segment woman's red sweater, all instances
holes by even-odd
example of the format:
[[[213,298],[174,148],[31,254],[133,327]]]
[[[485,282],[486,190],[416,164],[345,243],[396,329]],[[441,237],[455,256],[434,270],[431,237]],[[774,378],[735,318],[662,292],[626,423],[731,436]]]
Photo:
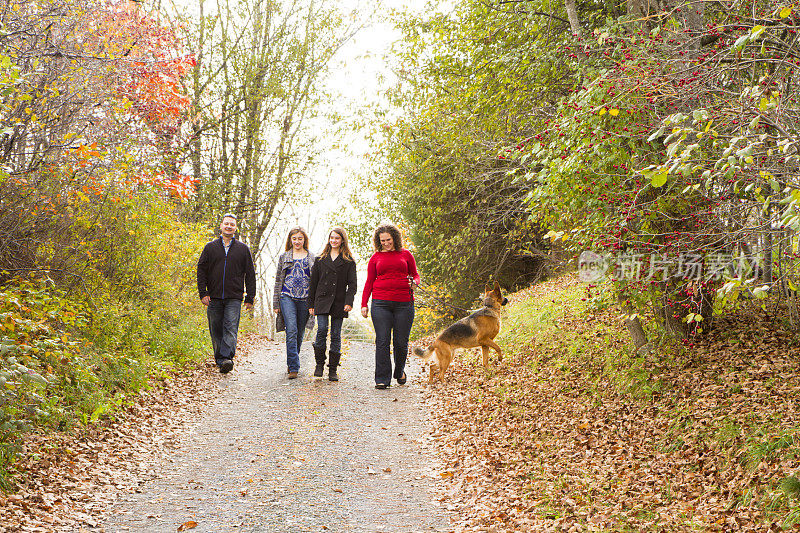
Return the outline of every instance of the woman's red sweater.
[[[410,288],[408,279],[410,275],[417,285],[420,281],[413,255],[407,250],[375,252],[369,260],[367,270],[367,277],[362,296],[362,308],[367,306],[371,295],[375,299],[400,302],[413,301],[413,293]]]

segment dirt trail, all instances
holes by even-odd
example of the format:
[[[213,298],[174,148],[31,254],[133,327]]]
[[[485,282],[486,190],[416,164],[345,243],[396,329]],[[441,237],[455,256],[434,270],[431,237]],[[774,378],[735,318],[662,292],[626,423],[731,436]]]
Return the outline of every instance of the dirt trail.
[[[176,532],[178,526],[190,520],[197,523],[196,532],[296,532],[305,531],[376,532],[447,531],[450,520],[434,493],[442,469],[432,453],[426,453],[428,436],[421,388],[414,384],[414,368],[409,369],[409,384],[382,391],[374,390],[372,346],[354,343],[345,351],[338,384],[310,377],[314,359],[306,344],[301,355],[302,371],[299,380],[287,380],[282,345],[272,342],[238,363],[231,374],[220,378],[216,397],[209,399],[205,415],[191,429],[182,446],[164,458],[152,479],[135,492],[120,496],[102,527],[106,531]]]

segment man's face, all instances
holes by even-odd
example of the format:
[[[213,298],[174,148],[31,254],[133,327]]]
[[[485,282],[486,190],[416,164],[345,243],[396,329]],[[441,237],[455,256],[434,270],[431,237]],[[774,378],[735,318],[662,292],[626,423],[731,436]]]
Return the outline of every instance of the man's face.
[[[237,229],[236,220],[230,217],[225,217],[222,221],[220,227],[221,234],[228,237],[233,237]]]

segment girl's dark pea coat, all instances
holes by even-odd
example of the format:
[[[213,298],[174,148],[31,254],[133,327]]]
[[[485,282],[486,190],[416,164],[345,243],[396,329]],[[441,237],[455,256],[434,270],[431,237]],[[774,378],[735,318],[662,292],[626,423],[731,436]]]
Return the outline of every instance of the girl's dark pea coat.
[[[315,315],[327,315],[338,318],[345,318],[349,314],[343,310],[345,305],[353,306],[354,299],[357,289],[357,282],[356,265],[354,261],[348,261],[340,254],[334,262],[329,255],[317,259],[312,266],[308,300],[309,307],[314,309]]]

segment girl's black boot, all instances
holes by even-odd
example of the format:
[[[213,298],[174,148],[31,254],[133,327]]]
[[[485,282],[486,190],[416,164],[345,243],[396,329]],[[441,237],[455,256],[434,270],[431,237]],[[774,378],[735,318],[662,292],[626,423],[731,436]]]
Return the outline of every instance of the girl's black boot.
[[[316,365],[314,373],[314,377],[322,377],[324,372],[324,366],[326,358],[326,350],[325,346],[319,347],[315,345],[312,345],[314,349],[315,355]]]

